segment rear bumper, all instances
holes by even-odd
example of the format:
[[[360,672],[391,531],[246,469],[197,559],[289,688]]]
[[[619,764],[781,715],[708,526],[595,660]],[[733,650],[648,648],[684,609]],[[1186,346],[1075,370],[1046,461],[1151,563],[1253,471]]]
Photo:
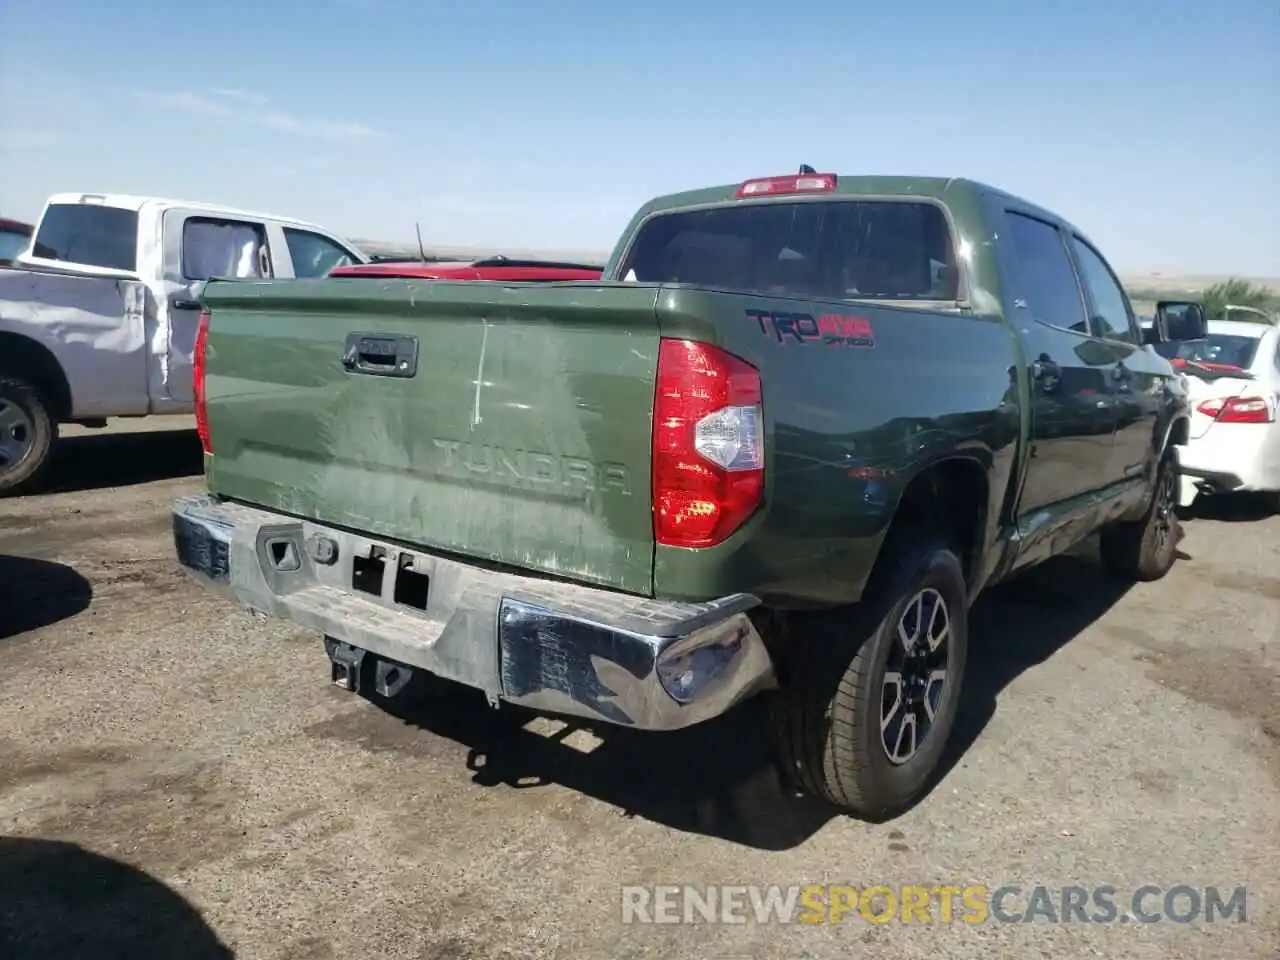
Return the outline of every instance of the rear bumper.
[[[1212,492],[1263,492],[1280,490],[1280,449],[1276,445],[1277,438],[1271,426],[1244,424],[1215,424],[1203,436],[1192,439],[1180,452],[1180,470],[1184,486],[1184,497],[1193,490],[1204,490]]]
[[[674,730],[715,717],[749,696],[775,685],[772,661],[748,612],[760,602],[751,595],[735,595],[705,604],[667,603],[595,588],[488,570],[266,511],[195,495],[177,500],[171,509],[177,561],[195,578],[244,607],[299,624],[381,658],[436,674],[484,691],[492,702],[505,701],[537,710],[651,730]]]

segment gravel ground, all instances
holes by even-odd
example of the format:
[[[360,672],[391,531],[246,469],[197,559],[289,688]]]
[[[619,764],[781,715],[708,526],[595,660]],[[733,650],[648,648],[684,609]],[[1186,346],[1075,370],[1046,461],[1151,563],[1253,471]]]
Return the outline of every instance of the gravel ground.
[[[394,712],[331,687],[319,637],[280,623],[260,623],[186,582],[173,565],[167,504],[201,484],[195,436],[159,421],[142,433],[86,432],[65,444],[48,494],[0,502],[0,953],[12,960],[71,957],[408,958],[680,958],[1075,957],[1275,960],[1280,942],[1280,516],[1259,516],[1247,502],[1204,511],[1186,523],[1185,557],[1165,581],[1122,592],[1102,577],[1088,552],[1056,561],[981,601],[973,616],[976,648],[953,765],[938,787],[906,816],[871,826],[786,797],[771,773],[760,711],[751,705],[702,728],[664,737],[565,729],[435,682]],[[874,924],[853,913],[837,924],[623,924],[622,884],[937,885],[1116,886],[1121,912],[1138,886],[1248,887],[1247,922]]]

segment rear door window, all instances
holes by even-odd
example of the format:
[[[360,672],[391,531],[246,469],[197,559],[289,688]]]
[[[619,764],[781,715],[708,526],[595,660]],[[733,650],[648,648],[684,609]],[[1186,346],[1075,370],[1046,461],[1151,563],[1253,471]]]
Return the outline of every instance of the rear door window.
[[[939,205],[920,201],[874,200],[824,200],[756,203],[658,214],[643,224],[620,273],[624,278],[641,282],[683,283],[757,294],[825,299],[955,300],[959,281],[948,221]]]
[[[137,211],[89,203],[49,204],[38,227],[33,252],[36,257],[96,267],[130,271],[137,270],[137,249],[138,215]]]
[[[189,281],[200,281],[212,279],[254,279],[270,277],[272,273],[264,225],[255,222],[217,218],[189,217],[183,225],[182,246],[182,269],[184,278]]]

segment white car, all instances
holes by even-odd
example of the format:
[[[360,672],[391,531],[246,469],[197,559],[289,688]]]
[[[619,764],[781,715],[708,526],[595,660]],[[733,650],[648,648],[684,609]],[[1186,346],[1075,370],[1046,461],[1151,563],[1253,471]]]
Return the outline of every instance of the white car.
[[[1232,313],[1259,319],[1210,320],[1205,340],[1181,344],[1170,358],[1185,377],[1192,409],[1189,440],[1181,452],[1181,505],[1189,505],[1200,494],[1235,492],[1273,493],[1280,508],[1280,424],[1277,413],[1280,402],[1280,321],[1261,313]]]

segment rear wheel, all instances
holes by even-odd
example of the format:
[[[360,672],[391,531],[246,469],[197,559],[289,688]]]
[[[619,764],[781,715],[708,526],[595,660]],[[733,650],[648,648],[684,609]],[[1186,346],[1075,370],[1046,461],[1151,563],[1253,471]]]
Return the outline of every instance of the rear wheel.
[[[1163,456],[1158,467],[1152,497],[1147,509],[1139,520],[1113,524],[1102,530],[1100,536],[1101,557],[1108,570],[1120,578],[1138,581],[1154,581],[1166,575],[1175,561],[1181,529],[1177,513],[1179,480],[1176,457],[1171,447]]]
[[[864,600],[855,610],[821,614],[809,635],[797,638],[785,655],[783,688],[775,697],[775,727],[779,736],[779,755],[786,774],[798,789],[826,800],[852,814],[877,819],[900,814],[920,796],[936,772],[954,724],[967,654],[967,593],[961,565],[952,548],[935,540],[912,536],[896,546]]]
[[[39,484],[48,465],[52,448],[57,435],[57,422],[50,417],[47,406],[35,388],[15,377],[0,376],[0,495],[16,495],[33,489]]]

